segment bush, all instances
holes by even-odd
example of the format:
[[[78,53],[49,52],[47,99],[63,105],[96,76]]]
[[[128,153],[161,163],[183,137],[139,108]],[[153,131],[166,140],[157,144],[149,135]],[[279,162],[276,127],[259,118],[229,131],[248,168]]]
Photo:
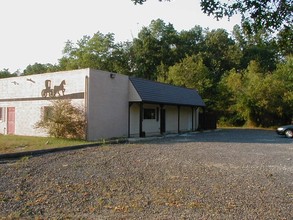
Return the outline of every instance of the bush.
[[[52,106],[48,107],[44,109],[43,114],[40,121],[36,123],[36,128],[42,128],[46,130],[50,136],[61,138],[85,139],[86,135],[86,121],[84,108],[80,106],[76,106],[72,105],[70,100],[56,100],[52,102]]]

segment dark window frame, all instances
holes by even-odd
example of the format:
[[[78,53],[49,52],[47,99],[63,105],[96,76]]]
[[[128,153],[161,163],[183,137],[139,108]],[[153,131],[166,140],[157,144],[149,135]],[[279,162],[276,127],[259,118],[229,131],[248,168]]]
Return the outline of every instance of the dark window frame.
[[[42,107],[42,117],[44,121],[48,121],[52,116],[53,110],[53,106],[46,106]]]
[[[156,109],[147,108],[145,109],[144,110],[144,119],[151,120],[157,119],[156,118]]]

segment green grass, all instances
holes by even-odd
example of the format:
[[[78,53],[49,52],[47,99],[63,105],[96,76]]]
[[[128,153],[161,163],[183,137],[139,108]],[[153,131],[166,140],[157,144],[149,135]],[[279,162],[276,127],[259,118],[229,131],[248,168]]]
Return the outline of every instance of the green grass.
[[[93,143],[95,142],[91,142],[80,140],[65,139],[49,137],[33,137],[27,136],[5,135],[1,135],[0,133],[0,153],[11,153],[28,151],[37,150],[47,149],[59,147],[72,146],[78,145],[89,144]]]

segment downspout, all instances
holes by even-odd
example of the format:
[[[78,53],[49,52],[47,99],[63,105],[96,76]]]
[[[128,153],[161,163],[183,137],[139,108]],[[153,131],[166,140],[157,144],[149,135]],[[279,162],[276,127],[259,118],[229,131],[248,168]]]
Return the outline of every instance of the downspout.
[[[88,115],[89,111],[88,107],[89,101],[89,78],[87,75],[85,78],[85,93],[84,97],[85,107],[85,123],[86,121],[85,126],[85,139],[88,140],[88,122],[89,120]]]
[[[195,107],[194,110],[194,131],[198,130],[199,122],[199,118],[198,111],[199,107]]]
[[[143,127],[143,102],[141,102],[140,105],[139,121],[139,137],[144,137],[145,135],[144,136],[142,125]]]
[[[178,110],[178,134],[180,134],[180,105],[177,106]]]
[[[128,138],[130,138],[131,133],[130,135],[131,131],[130,125],[131,119],[130,118],[131,116],[130,109],[133,103],[129,102],[128,109]]]
[[[195,112],[194,107],[191,107],[192,113],[192,126],[191,130],[193,133],[194,129],[194,110]]]

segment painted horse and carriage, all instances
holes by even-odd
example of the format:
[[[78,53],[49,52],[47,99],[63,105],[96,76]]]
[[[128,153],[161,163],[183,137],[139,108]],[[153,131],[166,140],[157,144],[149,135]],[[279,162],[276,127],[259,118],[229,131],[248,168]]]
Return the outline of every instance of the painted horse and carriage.
[[[46,80],[45,83],[45,90],[44,88],[41,92],[41,96],[44,97],[56,97],[56,95],[61,96],[61,95],[64,96],[64,94],[65,90],[64,85],[66,85],[65,80],[62,81],[59,86],[54,86],[52,89],[51,80]]]

